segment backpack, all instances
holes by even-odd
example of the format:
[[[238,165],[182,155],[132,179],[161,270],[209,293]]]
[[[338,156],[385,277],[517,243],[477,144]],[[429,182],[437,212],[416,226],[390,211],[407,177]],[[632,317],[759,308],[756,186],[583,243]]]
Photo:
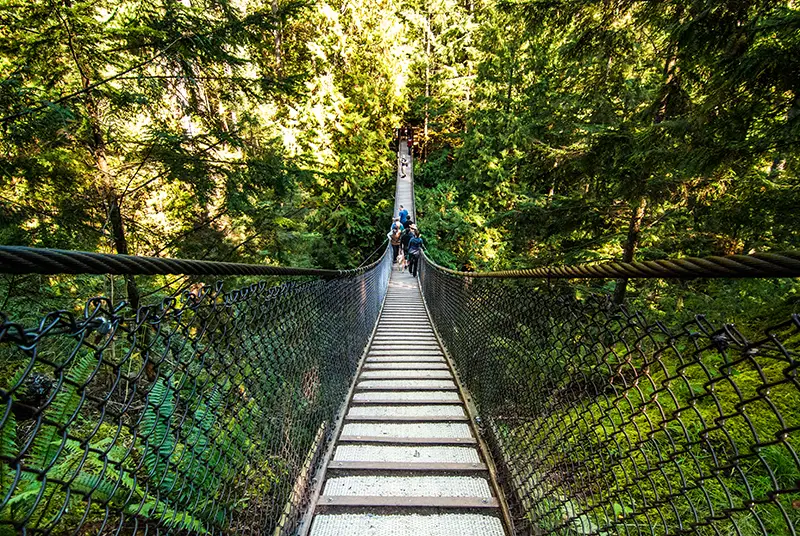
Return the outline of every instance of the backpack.
[[[412,238],[409,244],[409,248],[408,252],[415,257],[419,257],[421,253],[422,249],[422,240],[419,238]]]

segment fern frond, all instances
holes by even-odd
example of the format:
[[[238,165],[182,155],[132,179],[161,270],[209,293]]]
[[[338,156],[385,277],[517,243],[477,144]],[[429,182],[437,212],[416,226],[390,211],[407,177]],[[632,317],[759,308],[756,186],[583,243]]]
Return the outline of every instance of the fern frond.
[[[172,508],[162,501],[153,499],[140,506],[139,504],[129,506],[126,510],[130,513],[136,513],[147,518],[160,521],[164,525],[172,529],[186,530],[199,534],[208,534],[203,522],[186,512],[180,512]]]
[[[39,489],[21,491],[18,486],[15,491],[11,489],[17,474],[15,470],[11,470],[11,463],[4,459],[0,463],[0,501],[4,499],[7,493],[12,492],[10,500],[0,511],[0,521],[13,521],[15,509],[35,499]],[[17,421],[13,413],[9,411],[3,426],[0,430],[0,455],[6,458],[14,458],[17,454]],[[7,530],[4,525],[0,525],[0,536]],[[12,527],[7,528],[14,534]]]
[[[40,503],[40,499],[39,495],[43,492],[42,488],[43,484],[40,480],[25,479],[25,484],[19,485],[12,496],[0,511],[0,520],[5,521],[21,521],[30,518],[34,510]],[[29,521],[30,527],[35,525]]]
[[[108,502],[117,499],[121,502],[127,495],[124,490],[118,487],[116,482],[106,474],[94,474],[86,472],[81,472],[72,479],[69,486],[72,491],[84,494],[91,494],[94,499],[98,499],[104,502]]]
[[[48,472],[48,477],[65,481],[70,479],[73,472],[88,469],[92,466],[92,460],[86,456],[85,450],[81,447],[80,443],[74,440],[66,440],[58,456],[58,462]]]
[[[58,424],[43,424],[36,434],[31,450],[31,456],[28,462],[31,466],[44,470],[50,467],[55,461],[61,450],[64,439],[59,437],[59,428],[66,426],[72,422],[80,408],[82,399],[81,392],[88,380],[97,361],[96,357],[90,353],[80,358],[66,375],[59,391],[45,411],[44,416],[47,420]],[[85,349],[80,350],[84,352],[89,352]]]
[[[146,443],[144,449],[144,463],[150,478],[157,482],[159,488],[163,491],[170,491],[174,485],[175,476],[173,471],[169,471],[169,462],[177,447],[177,440],[170,427],[176,406],[174,389],[163,379],[159,379],[152,387],[140,426],[141,430],[141,436]]]
[[[136,480],[133,470],[123,464],[127,461],[131,461],[126,458],[128,451],[123,445],[116,445],[109,450],[107,457],[110,465],[114,467],[117,474],[127,489],[133,492],[138,496],[143,496],[144,492],[140,489]]]
[[[0,428],[0,501],[11,487],[16,477],[16,470],[12,469],[11,464],[9,460],[16,457],[18,452],[16,442],[17,425],[14,413],[9,410],[5,420]]]
[[[0,429],[0,501],[11,487],[13,482],[16,477],[16,470],[12,470],[9,459],[15,458],[18,453],[18,448],[16,443],[17,437],[17,423],[15,415],[12,411],[7,411],[7,415]],[[10,389],[21,384],[27,370],[24,366],[18,369],[8,381],[8,388]],[[10,397],[8,401],[9,406],[13,404],[13,398]]]

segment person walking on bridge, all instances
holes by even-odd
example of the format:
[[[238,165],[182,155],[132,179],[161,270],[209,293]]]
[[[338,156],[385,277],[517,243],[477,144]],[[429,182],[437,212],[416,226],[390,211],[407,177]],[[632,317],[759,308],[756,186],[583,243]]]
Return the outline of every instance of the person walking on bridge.
[[[405,227],[400,221],[400,217],[394,217],[393,220],[389,233],[387,233],[387,237],[391,238],[391,235],[394,231],[399,229],[402,233]]]
[[[390,239],[393,252],[393,264],[399,262],[402,264],[402,257],[400,257],[401,249],[402,232],[400,228],[395,228],[390,235]]]
[[[414,236],[410,239],[408,248],[409,258],[409,271],[413,277],[416,277],[418,272],[418,266],[420,258],[422,254],[422,248],[424,247],[423,240],[419,231],[420,230],[413,230]]]
[[[401,239],[401,244],[403,259],[402,266],[402,270],[405,271],[408,266],[409,256],[408,257],[409,244],[410,240],[414,236],[413,232],[416,228],[416,227],[410,217],[407,221],[407,228],[403,235]]]
[[[408,227],[407,222],[409,214],[407,210],[402,206],[404,205],[400,205],[398,214],[400,223],[405,227]]]

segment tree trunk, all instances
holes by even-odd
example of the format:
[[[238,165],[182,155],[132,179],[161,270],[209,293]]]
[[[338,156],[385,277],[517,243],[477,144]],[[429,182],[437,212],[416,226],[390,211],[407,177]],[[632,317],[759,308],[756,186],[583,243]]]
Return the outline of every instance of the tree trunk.
[[[665,91],[663,96],[660,101],[653,120],[655,124],[660,123],[666,119],[668,113],[669,103],[672,96],[680,87],[680,69],[678,63],[678,42],[675,40],[670,43],[663,73],[665,77]],[[683,21],[684,7],[679,3],[676,7],[674,17],[677,22]]]
[[[665,86],[664,94],[659,101],[653,116],[653,124],[658,124],[664,121],[669,113],[669,106],[671,98],[680,89],[680,71],[678,63],[678,46],[676,41],[670,45],[668,56],[664,63]],[[623,256],[622,261],[628,263],[633,261],[640,237],[641,225],[645,215],[647,203],[647,198],[643,194],[634,208],[633,206],[626,240],[623,249]],[[613,299],[615,304],[620,304],[624,302],[627,291],[628,278],[619,278],[617,282]],[[683,8],[679,6],[676,12],[676,18],[681,19],[683,12]]]
[[[468,82],[466,89],[466,96],[464,112],[464,120],[463,131],[465,135],[468,131],[468,118],[471,106],[471,99],[470,82]]]
[[[91,97],[87,95],[86,104],[92,135],[92,151],[96,166],[101,176],[101,193],[106,209],[108,221],[111,231],[114,248],[117,254],[129,254],[121,208],[122,199],[116,192],[107,162],[105,142],[99,124],[99,119],[95,103]],[[128,301],[134,311],[138,309],[140,298],[139,291],[133,276],[125,276]]]
[[[124,223],[121,212],[121,196],[117,195],[108,164],[105,141],[101,127],[99,109],[91,91],[91,79],[81,62],[73,41],[73,34],[71,26],[59,15],[68,34],[68,45],[74,62],[80,76],[82,87],[85,93],[84,99],[91,135],[89,146],[99,177],[99,192],[106,209],[107,222],[111,230],[111,235],[115,250],[119,254],[128,254],[128,246],[125,234]],[[134,310],[138,309],[140,298],[138,288],[132,276],[125,276],[128,301]]]
[[[235,106],[231,106],[229,114],[229,121],[230,123],[228,132],[234,132],[238,131],[238,117],[237,112]],[[229,63],[225,63],[225,71],[227,76],[233,77],[233,71]],[[221,106],[223,106],[223,100],[221,97],[219,100]],[[226,125],[228,122],[226,119]]]
[[[623,256],[622,261],[628,263],[633,261],[635,252],[639,241],[642,222],[644,218],[647,202],[643,196],[639,201],[636,207],[633,208],[628,230],[627,237],[623,249]],[[623,304],[627,290],[628,278],[619,278],[617,282],[614,295],[614,303],[619,304]]]
[[[665,91],[663,96],[660,100],[658,107],[654,116],[654,123],[657,124],[663,122],[667,115],[669,102],[673,94],[678,88],[680,84],[679,78],[680,70],[677,61],[677,45],[671,47],[670,54],[666,62],[664,71],[666,76],[665,85]]]

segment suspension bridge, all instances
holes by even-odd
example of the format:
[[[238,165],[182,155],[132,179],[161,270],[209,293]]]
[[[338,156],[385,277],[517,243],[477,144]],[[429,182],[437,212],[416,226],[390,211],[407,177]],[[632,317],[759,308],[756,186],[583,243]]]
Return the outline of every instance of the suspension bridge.
[[[701,315],[678,325],[630,310],[574,284],[580,278],[799,277],[800,253],[782,253],[468,273],[446,269],[424,256],[418,278],[392,268],[391,248],[376,262],[353,270],[336,271],[99,254],[1,246],[0,272],[8,274],[117,274],[135,276],[260,277],[255,283],[231,290],[221,283],[197,287],[132,312],[124,303],[99,297],[30,319],[0,315],[0,534],[198,534],[347,535],[678,534],[797,535],[800,519],[800,387],[797,348],[800,338],[800,316],[746,334],[730,324],[714,325]],[[400,139],[395,205],[408,207],[415,221],[412,154]]]

